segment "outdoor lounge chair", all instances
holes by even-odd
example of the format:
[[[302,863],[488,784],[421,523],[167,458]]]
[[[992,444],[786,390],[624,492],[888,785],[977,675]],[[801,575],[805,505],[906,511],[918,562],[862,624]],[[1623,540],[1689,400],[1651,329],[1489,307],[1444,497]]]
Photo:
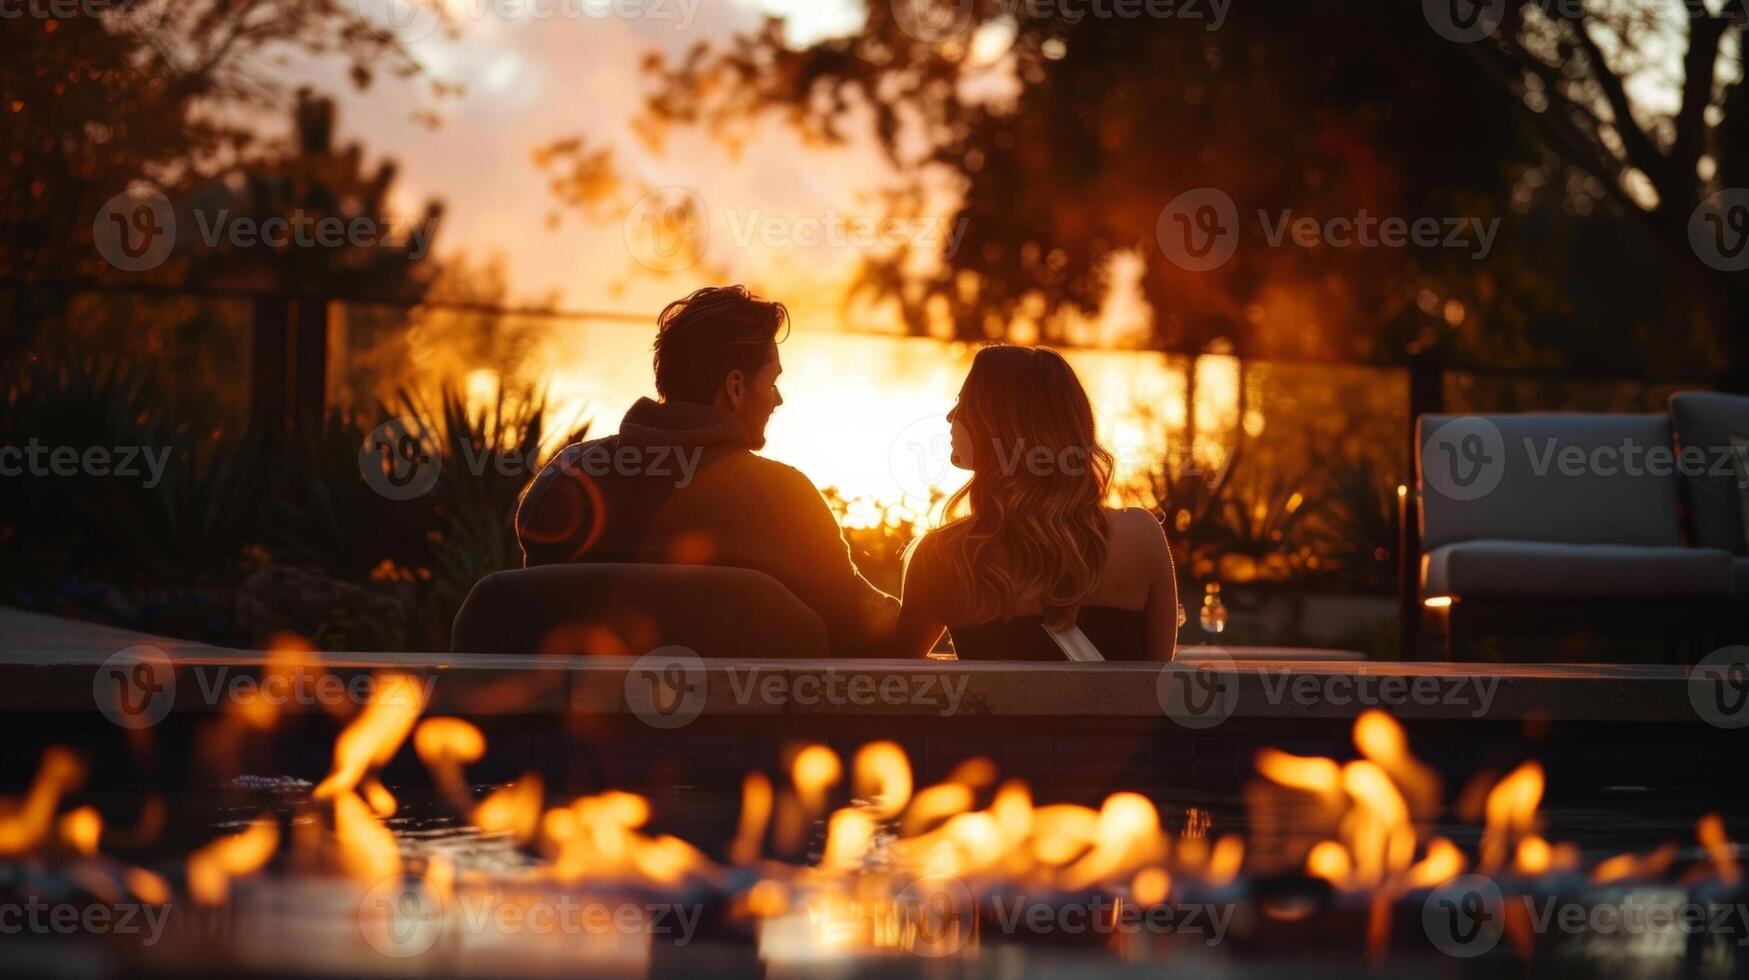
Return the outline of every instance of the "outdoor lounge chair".
[[[1670,409],[1678,444],[1684,451],[1692,451],[1703,464],[1701,471],[1683,471],[1681,482],[1690,541],[1696,546],[1724,550],[1732,555],[1736,622],[1731,633],[1733,641],[1746,642],[1745,625],[1749,625],[1749,396],[1704,392],[1686,392],[1671,396]]]
[[[1658,446],[1673,452],[1672,428],[1666,415],[1528,414],[1477,417],[1423,416],[1417,424],[1422,553],[1420,582],[1426,623],[1445,636],[1447,657],[1463,660],[1468,642],[1480,636],[1553,637],[1632,635],[1693,641],[1698,655],[1706,652],[1730,611],[1733,569],[1731,553],[1722,549],[1689,547],[1682,538],[1675,471],[1649,472],[1644,453]],[[1551,643],[1536,660],[1565,659]],[[1628,463],[1620,450],[1637,446],[1640,464]],[[1434,442],[1441,428],[1459,420],[1462,426]],[[1576,659],[1587,659],[1583,644]]]
[[[640,655],[665,646],[681,645],[704,657],[762,658],[827,656],[827,632],[822,620],[775,579],[758,571],[727,567],[605,563],[551,565],[493,573],[476,584],[454,618],[451,652],[533,655]]]

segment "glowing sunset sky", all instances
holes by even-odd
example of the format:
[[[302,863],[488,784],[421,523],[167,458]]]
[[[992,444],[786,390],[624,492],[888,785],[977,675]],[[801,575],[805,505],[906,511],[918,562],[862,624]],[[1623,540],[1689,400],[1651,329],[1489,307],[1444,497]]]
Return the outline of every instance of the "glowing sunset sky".
[[[737,158],[697,133],[677,132],[659,155],[637,138],[632,125],[650,85],[639,65],[651,50],[674,57],[700,42],[719,42],[756,27],[766,13],[787,14],[789,36],[797,41],[859,29],[863,14],[858,0],[617,0],[649,11],[647,18],[616,17],[602,0],[445,0],[459,36],[429,31],[417,19],[402,33],[424,34],[411,47],[436,78],[465,83],[460,97],[435,98],[421,83],[384,78],[362,93],[351,91],[331,65],[295,64],[291,73],[341,97],[341,139],[361,141],[373,158],[392,157],[402,168],[395,207],[414,214],[428,196],[441,199],[447,208],[437,250],[442,257],[463,253],[475,261],[501,254],[517,301],[543,299],[555,292],[565,306],[650,313],[665,300],[721,275],[770,288],[782,283],[801,316],[835,314],[839,290],[859,259],[854,247],[740,247],[734,238],[755,220],[880,216],[866,194],[891,176],[869,144],[831,152],[802,147],[794,134],[774,123]],[[690,189],[704,202],[712,228],[703,263],[662,277],[640,266],[625,244],[625,221],[566,213],[556,229],[547,225],[556,202],[530,156],[535,147],[573,135],[614,149],[616,166],[629,182]],[[609,15],[534,18],[513,13],[532,5],[543,10],[557,5]],[[386,0],[358,0],[368,14],[379,14]],[[441,123],[431,128],[415,116],[430,113]]]
[[[519,10],[507,0],[445,0],[458,32],[453,38],[414,19],[412,48],[436,78],[466,83],[462,97],[435,98],[422,83],[384,79],[362,94],[351,90],[331,64],[293,65],[291,81],[306,79],[340,98],[340,139],[362,141],[372,159],[393,158],[401,166],[395,209],[415,214],[429,197],[446,204],[438,255],[504,259],[514,303],[556,298],[563,307],[628,312],[650,320],[666,302],[701,285],[741,281],[789,304],[798,329],[785,347],[784,406],[772,422],[768,455],[799,465],[815,482],[886,500],[918,496],[927,485],[951,487],[965,476],[945,465],[945,420],[971,352],[920,340],[902,342],[829,338],[834,328],[897,329],[889,310],[841,310],[841,299],[863,255],[856,244],[737,242],[757,220],[773,221],[794,234],[802,221],[876,219],[884,214],[870,193],[896,179],[871,140],[830,151],[804,146],[792,131],[773,121],[737,157],[697,132],[674,131],[659,155],[641,142],[633,127],[650,86],[640,64],[652,50],[674,58],[700,42],[720,42],[757,27],[766,12],[792,15],[785,28],[792,43],[859,30],[864,13],[860,0],[659,0],[617,0],[650,5],[650,18],[501,16],[491,10]],[[531,154],[540,145],[575,136],[614,149],[617,168],[628,183],[696,192],[709,218],[708,243],[699,264],[667,276],[651,272],[634,257],[622,211],[593,222],[571,212],[554,228],[546,220],[558,205]],[[631,400],[650,392],[647,328],[560,323],[550,332],[538,362],[560,415],[579,410],[610,430]],[[1172,405],[1183,389],[1157,356],[1082,354],[1075,359],[1130,466],[1141,466],[1158,453],[1157,439],[1134,413],[1143,405]],[[1147,331],[1147,313],[1132,290],[1119,290],[1104,312],[1105,336]],[[986,31],[973,40],[974,62],[988,66],[990,91],[998,91],[1000,60],[1011,34]],[[606,10],[610,0],[517,0],[524,6]],[[952,199],[947,197],[938,224],[920,233],[951,235]],[[369,15],[402,0],[358,0]],[[439,118],[435,128],[418,120],[420,113]]]

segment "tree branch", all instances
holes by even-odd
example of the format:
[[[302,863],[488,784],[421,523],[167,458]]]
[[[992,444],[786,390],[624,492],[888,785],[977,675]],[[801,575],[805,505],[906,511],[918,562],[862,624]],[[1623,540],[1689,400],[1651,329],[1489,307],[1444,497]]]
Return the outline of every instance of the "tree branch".
[[[1671,202],[1684,211],[1698,200],[1700,183],[1697,166],[1705,145],[1706,128],[1705,111],[1712,99],[1716,63],[1722,38],[1731,25],[1731,15],[1718,18],[1703,16],[1691,20],[1690,45],[1684,59],[1685,75],[1681,107],[1675,119],[1675,134],[1669,158],[1670,178],[1673,184],[1679,181],[1685,191],[1680,200]]]
[[[1610,68],[1601,50],[1587,29],[1584,10],[1568,9],[1568,5],[1556,4],[1553,9],[1556,16],[1571,27],[1591,64],[1593,77],[1602,91],[1614,117],[1612,124],[1621,138],[1627,153],[1628,163],[1642,171],[1659,191],[1661,199],[1666,197],[1668,161],[1632,116],[1631,105],[1621,78]]]

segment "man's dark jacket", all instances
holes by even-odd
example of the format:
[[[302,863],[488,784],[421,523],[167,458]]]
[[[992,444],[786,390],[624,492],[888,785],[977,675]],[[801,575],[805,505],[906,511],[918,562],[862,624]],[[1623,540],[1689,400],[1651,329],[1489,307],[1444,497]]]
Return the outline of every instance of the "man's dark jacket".
[[[769,574],[823,618],[835,656],[881,655],[897,615],[897,601],[872,586],[857,572],[840,529],[818,490],[798,470],[751,453],[744,430],[733,417],[703,404],[640,400],[626,413],[618,434],[569,446],[549,461],[524,493],[516,515],[516,527],[526,566],[571,562],[615,562],[719,565],[752,569]]]

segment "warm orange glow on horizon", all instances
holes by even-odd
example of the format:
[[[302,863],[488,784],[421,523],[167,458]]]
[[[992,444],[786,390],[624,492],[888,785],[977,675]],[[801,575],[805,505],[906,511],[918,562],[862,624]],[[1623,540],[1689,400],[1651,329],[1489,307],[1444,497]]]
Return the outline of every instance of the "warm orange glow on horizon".
[[[950,465],[948,412],[953,405],[977,346],[923,338],[798,329],[780,347],[783,371],[778,384],[786,403],[772,415],[762,455],[798,467],[820,488],[831,487],[855,502],[845,523],[853,527],[875,526],[896,506],[901,515],[925,515],[931,490],[948,495],[970,475]],[[1169,453],[1180,468],[1192,456],[1212,473],[1223,465],[1234,433],[1259,434],[1268,421],[1255,407],[1240,413],[1238,358],[1208,355],[1194,362],[1196,443],[1187,446],[1187,364],[1150,351],[1065,351],[1095,406],[1101,442],[1115,455],[1120,486],[1158,467]],[[616,432],[622,414],[637,398],[654,396],[649,367],[651,331],[628,325],[590,324],[550,336],[545,357],[551,419],[589,419],[591,437]],[[493,390],[488,376],[477,371],[467,379],[470,405],[487,405]]]

